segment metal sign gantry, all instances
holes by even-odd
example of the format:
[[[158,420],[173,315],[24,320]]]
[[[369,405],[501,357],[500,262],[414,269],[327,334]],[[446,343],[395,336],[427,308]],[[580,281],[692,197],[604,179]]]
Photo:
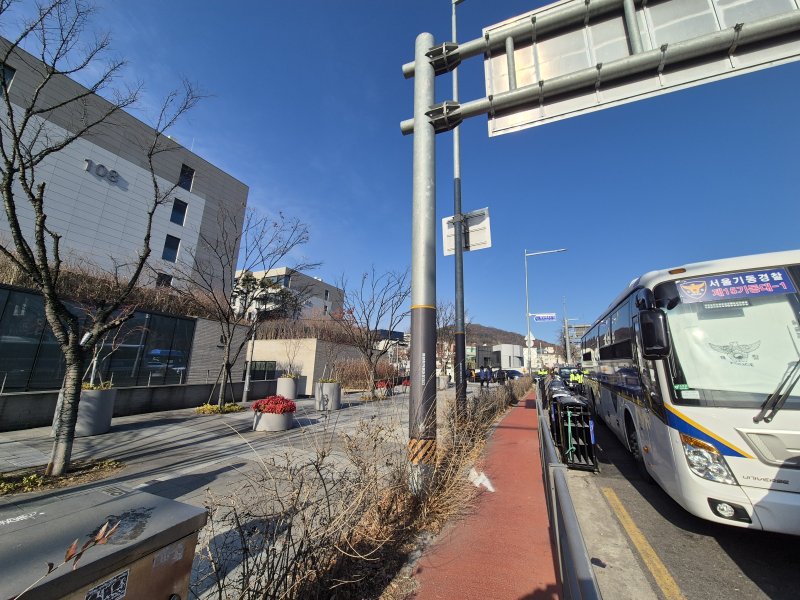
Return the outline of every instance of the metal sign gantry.
[[[619,0],[564,0],[485,29],[482,38],[459,44],[450,41],[436,46],[431,33],[417,35],[414,62],[403,65],[405,78],[414,77],[414,117],[401,123],[402,134],[414,134],[413,150],[411,360],[411,386],[408,455],[411,463],[412,485],[422,491],[436,456],[436,396],[435,375],[436,301],[435,134],[451,130],[468,118],[488,113],[490,135],[505,133],[547,122],[800,59],[800,0]],[[454,70],[463,59],[483,55],[486,59],[487,97],[466,102],[450,101],[435,104],[434,77]]]

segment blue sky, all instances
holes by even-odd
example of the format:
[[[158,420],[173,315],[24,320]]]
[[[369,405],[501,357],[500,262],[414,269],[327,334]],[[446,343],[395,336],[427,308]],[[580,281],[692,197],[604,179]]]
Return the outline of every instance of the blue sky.
[[[796,63],[490,139],[485,116],[462,124],[463,210],[491,207],[493,248],[465,255],[466,308],[471,321],[525,334],[524,252],[567,247],[567,253],[529,258],[531,312],[562,312],[563,297],[570,317],[589,324],[637,274],[713,258],[797,248],[798,101],[800,66]],[[332,282],[344,274],[353,279],[374,264],[380,271],[410,266],[412,138],[400,135],[399,122],[412,116],[413,81],[402,78],[401,65],[413,59],[414,40],[420,32],[430,31],[438,42],[450,39],[450,0],[247,1],[226,3],[193,0],[101,2],[97,22],[112,32],[116,53],[129,59],[128,77],[145,81],[147,90],[140,117],[185,75],[210,95],[173,132],[180,142],[250,186],[249,204],[299,217],[308,222],[312,241],[301,250],[308,259],[325,261],[315,275]],[[517,0],[467,0],[458,7],[460,41],[481,37],[482,28],[549,3]],[[437,243],[441,241],[440,219],[452,214],[452,136],[437,135]],[[470,58],[460,69],[461,101],[483,97],[483,61]],[[438,300],[453,301],[453,258],[440,255],[437,262]],[[437,102],[451,98],[451,79],[446,75],[437,79]],[[535,337],[556,341],[556,325],[535,325]]]

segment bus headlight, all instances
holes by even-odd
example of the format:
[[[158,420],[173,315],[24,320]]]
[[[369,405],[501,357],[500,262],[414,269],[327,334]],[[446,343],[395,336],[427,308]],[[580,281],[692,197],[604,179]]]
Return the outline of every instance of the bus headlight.
[[[691,471],[700,477],[713,481],[733,485],[738,485],[724,458],[714,446],[691,436],[684,434],[680,435],[685,456]]]

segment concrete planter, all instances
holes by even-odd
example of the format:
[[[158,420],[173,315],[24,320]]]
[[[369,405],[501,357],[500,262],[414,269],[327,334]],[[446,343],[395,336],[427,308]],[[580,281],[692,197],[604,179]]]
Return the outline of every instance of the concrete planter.
[[[447,390],[449,386],[449,377],[446,375],[438,375],[437,378],[437,390]]]
[[[81,399],[78,406],[78,414],[75,431],[75,437],[82,437],[103,434],[109,431],[114,410],[114,406],[117,393],[117,389],[107,390],[81,390]]]
[[[297,378],[281,377],[277,379],[277,385],[276,394],[290,400],[295,400],[297,396]]]
[[[259,413],[254,413],[253,428],[254,431],[276,432],[291,429],[293,426],[293,421],[294,413],[284,413],[280,414],[266,413]]]
[[[322,411],[340,410],[341,406],[341,384],[337,382],[316,383],[315,389],[316,409]]]

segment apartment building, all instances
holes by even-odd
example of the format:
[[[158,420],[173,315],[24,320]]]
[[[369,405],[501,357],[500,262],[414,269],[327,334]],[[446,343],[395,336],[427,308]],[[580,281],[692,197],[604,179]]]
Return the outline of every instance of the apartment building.
[[[303,309],[300,318],[327,318],[332,314],[340,313],[343,308],[344,294],[343,290],[320,279],[286,267],[281,267],[263,271],[256,271],[251,274],[258,280],[268,279],[273,289],[288,289],[303,299]],[[240,299],[234,299],[234,306],[239,314],[246,314],[251,321],[257,311],[270,309],[267,300],[257,297],[246,307],[241,305]],[[243,272],[239,271],[236,276],[241,276]]]

